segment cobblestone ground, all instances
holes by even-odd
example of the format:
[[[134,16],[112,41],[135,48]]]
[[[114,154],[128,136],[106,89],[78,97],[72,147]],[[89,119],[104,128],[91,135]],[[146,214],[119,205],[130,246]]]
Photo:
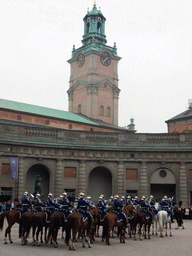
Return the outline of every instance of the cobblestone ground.
[[[21,245],[21,241],[18,237],[18,231],[19,225],[15,224],[12,229],[12,236],[13,244],[4,244],[4,234],[7,224],[5,221],[3,231],[0,231],[0,256],[24,256],[33,255],[48,256],[73,255],[84,256],[88,255],[92,256],[97,255],[101,256],[104,255],[117,256],[126,255],[130,256],[145,255],[152,255],[156,256],[159,255],[163,256],[172,255],[176,256],[179,255],[185,256],[192,255],[192,220],[184,220],[185,229],[181,229],[175,230],[176,224],[175,222],[172,226],[172,237],[168,236],[169,237],[160,238],[159,236],[153,235],[150,240],[143,239],[142,241],[138,240],[136,241],[131,238],[127,238],[125,244],[120,244],[119,239],[117,237],[110,239],[111,245],[109,246],[101,242],[101,238],[96,238],[96,241],[92,244],[92,248],[87,247],[83,249],[80,239],[76,244],[76,251],[69,251],[67,246],[64,244],[64,240],[61,237],[61,230],[59,231],[58,242],[58,247],[54,249],[54,246],[50,244],[42,244],[38,247],[36,246],[32,246],[31,234],[28,240],[28,244],[24,246]]]

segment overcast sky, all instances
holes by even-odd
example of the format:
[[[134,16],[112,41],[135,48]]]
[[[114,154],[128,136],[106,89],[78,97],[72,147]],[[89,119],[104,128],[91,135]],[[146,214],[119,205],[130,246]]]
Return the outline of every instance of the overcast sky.
[[[192,0],[97,0],[96,4],[106,18],[105,29],[107,40],[107,45],[113,46],[116,41],[118,55],[123,58],[119,61],[118,71],[119,75],[119,87],[121,91],[119,99],[119,126],[125,126],[130,124],[130,118],[134,117],[137,133],[163,133],[168,131],[165,121],[184,111],[188,108],[188,99],[192,98]],[[92,9],[94,0],[0,0],[0,97],[4,99],[53,108],[68,111],[68,98],[67,91],[69,87],[70,66],[66,61],[71,58],[73,43],[76,48],[83,46],[81,42],[84,31],[83,17],[87,14],[87,8]]]

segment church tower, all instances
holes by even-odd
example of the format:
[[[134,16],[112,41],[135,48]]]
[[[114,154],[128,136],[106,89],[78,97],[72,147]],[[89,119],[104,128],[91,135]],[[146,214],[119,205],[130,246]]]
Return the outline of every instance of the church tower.
[[[98,119],[111,124],[118,125],[118,101],[120,89],[118,87],[118,62],[121,58],[117,54],[116,44],[112,47],[106,45],[105,24],[106,19],[101,12],[96,6],[94,2],[93,8],[90,12],[88,11],[83,20],[84,22],[84,33],[81,47],[77,49],[73,45],[72,56],[70,60],[68,60],[71,68],[68,94],[69,104],[69,111],[75,113],[83,114],[91,118]]]

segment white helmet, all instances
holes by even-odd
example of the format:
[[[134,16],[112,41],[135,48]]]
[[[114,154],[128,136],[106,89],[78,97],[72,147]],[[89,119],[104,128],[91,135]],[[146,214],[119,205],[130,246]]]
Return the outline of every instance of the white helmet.
[[[127,199],[131,199],[131,198],[128,194]]]
[[[65,196],[67,196],[67,193],[65,192],[62,194]]]
[[[153,198],[153,195],[151,195],[150,198]]]
[[[138,196],[135,196],[135,199],[138,199]]]
[[[113,199],[113,196],[109,197],[112,199]]]
[[[167,199],[167,196],[164,196],[164,199]]]
[[[60,198],[63,198],[63,195],[60,195]]]
[[[122,195],[121,199],[125,199],[124,195],[123,197]]]
[[[49,197],[54,195],[51,193],[48,194]]]
[[[84,193],[82,191],[79,195],[81,198],[84,197]]]
[[[36,198],[40,197],[40,194],[38,192],[36,195]]]
[[[25,192],[24,193],[25,196],[29,194],[28,193],[27,191]]]

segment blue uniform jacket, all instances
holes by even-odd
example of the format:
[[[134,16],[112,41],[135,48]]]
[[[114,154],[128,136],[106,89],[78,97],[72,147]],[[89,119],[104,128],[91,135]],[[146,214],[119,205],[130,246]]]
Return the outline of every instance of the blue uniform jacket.
[[[31,206],[32,206],[30,201],[28,197],[27,196],[23,196],[21,199],[22,207],[22,211],[25,212],[30,211]]]
[[[42,211],[42,207],[45,207],[45,203],[44,205],[39,198],[36,198],[34,204],[35,202],[35,211],[39,212]]]

